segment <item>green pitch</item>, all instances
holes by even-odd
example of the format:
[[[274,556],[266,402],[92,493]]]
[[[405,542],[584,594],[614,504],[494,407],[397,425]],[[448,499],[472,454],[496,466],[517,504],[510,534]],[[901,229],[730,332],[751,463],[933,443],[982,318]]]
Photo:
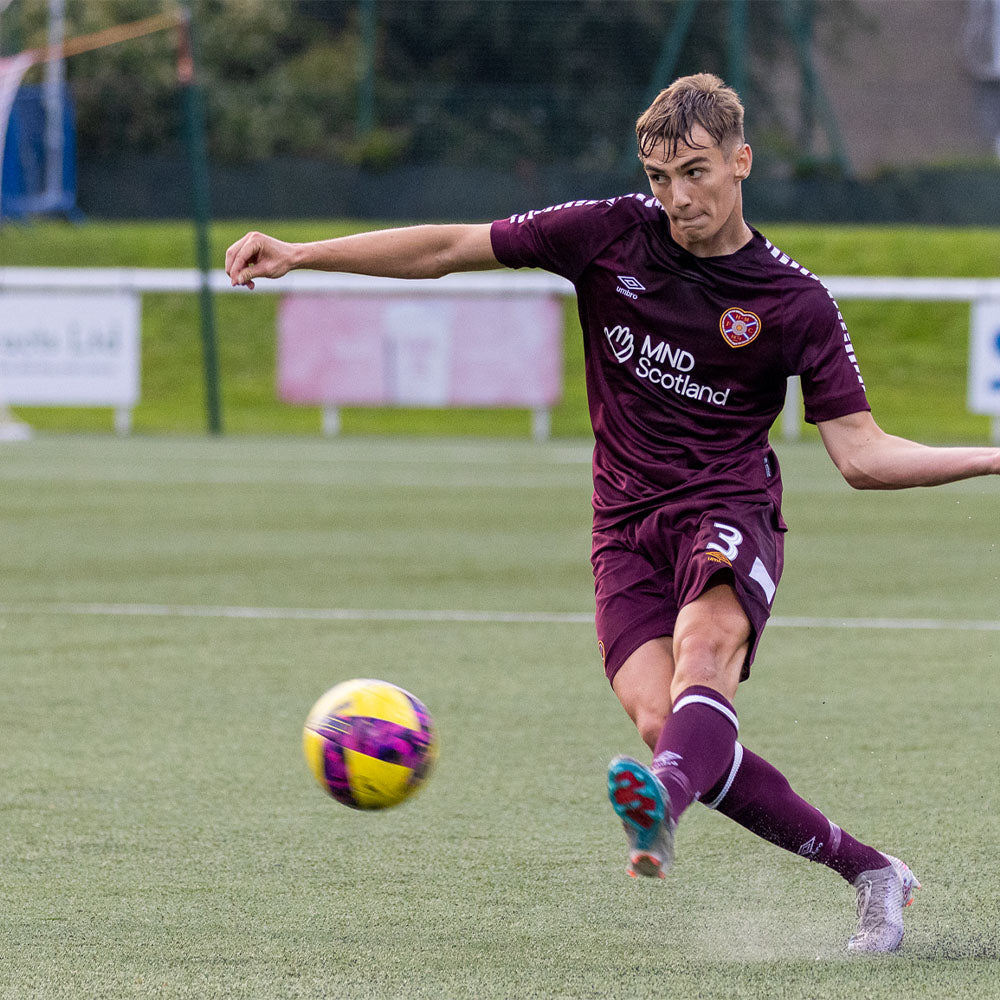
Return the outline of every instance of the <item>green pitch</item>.
[[[1000,933],[996,893],[998,606],[1000,490],[994,481],[894,495],[850,493],[816,446],[783,447],[790,534],[785,579],[750,682],[740,692],[741,737],[845,828],[908,860],[923,882],[900,955],[857,959],[843,950],[854,923],[853,892],[834,874],[772,848],[697,805],[684,817],[675,869],[662,884],[627,880],[622,836],[604,797],[605,766],[612,754],[642,750],[602,676],[591,622],[587,445],[415,440],[122,440],[44,437],[2,449],[4,568],[0,584],[0,997],[21,1000],[120,998],[696,998],[993,997]],[[360,815],[334,803],[317,788],[299,751],[304,713],[327,686],[357,674],[385,677],[419,694],[433,712],[441,738],[441,762],[424,792],[392,812]]]

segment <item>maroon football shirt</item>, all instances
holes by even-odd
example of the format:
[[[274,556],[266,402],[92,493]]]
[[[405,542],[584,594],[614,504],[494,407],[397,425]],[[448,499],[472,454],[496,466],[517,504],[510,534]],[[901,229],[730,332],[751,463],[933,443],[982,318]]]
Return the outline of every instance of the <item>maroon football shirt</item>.
[[[495,257],[507,267],[538,267],[567,277],[576,288],[584,341],[589,408],[596,441],[593,459],[595,526],[606,527],[669,502],[737,500],[781,504],[780,471],[767,434],[784,405],[787,377],[800,374],[807,421],[818,422],[869,408],[851,340],[836,303],[821,282],[755,231],[750,243],[731,255],[699,259],[671,239],[668,218],[654,198],[637,194],[603,200],[574,202],[493,222],[491,233]]]

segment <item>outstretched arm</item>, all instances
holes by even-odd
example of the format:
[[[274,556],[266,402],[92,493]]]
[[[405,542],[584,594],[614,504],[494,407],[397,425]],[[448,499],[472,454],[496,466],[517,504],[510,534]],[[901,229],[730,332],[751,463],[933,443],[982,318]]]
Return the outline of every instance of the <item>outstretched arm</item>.
[[[258,232],[251,232],[230,246],[226,254],[226,270],[234,286],[245,285],[252,289],[256,278],[279,278],[294,269],[311,269],[403,278],[436,278],[452,272],[482,270],[501,267],[494,254],[490,238],[490,224],[424,225],[363,233],[330,240],[307,243],[287,243]]]
[[[984,447],[931,447],[888,434],[879,427],[869,412],[865,411],[817,423],[823,442],[838,469],[850,485],[857,489],[897,489],[919,486],[932,486],[985,475],[1000,474],[1000,449]]]

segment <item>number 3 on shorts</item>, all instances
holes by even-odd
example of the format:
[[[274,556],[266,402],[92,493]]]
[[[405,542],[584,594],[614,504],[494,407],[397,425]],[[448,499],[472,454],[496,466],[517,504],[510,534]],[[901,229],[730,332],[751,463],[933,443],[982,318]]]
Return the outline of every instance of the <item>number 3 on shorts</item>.
[[[706,545],[707,549],[720,552],[731,562],[736,559],[739,547],[743,540],[743,535],[739,530],[729,525],[719,522],[714,522],[713,526],[716,530],[717,536],[723,544],[716,542],[710,542]]]

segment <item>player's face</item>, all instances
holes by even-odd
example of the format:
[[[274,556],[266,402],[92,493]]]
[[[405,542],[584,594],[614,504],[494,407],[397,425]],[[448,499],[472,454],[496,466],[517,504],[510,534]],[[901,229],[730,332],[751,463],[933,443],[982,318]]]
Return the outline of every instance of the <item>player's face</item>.
[[[700,125],[695,125],[690,137],[693,144],[679,143],[673,156],[668,158],[664,147],[641,159],[653,193],[669,217],[672,237],[683,247],[696,256],[715,256],[734,252],[748,241],[749,233],[742,216],[741,182],[749,174],[752,157],[749,145],[738,146],[727,156]]]

